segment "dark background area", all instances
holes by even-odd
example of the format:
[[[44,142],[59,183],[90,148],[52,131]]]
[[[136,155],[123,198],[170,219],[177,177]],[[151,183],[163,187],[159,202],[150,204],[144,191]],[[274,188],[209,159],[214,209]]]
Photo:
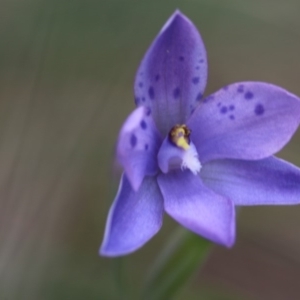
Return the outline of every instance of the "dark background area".
[[[209,70],[207,94],[233,82],[248,80],[272,82],[300,96],[300,2],[296,0],[253,0],[249,1],[227,0],[184,0],[180,1],[136,0],[0,0],[0,267],[0,299],[50,300],[55,299],[117,299],[118,294],[114,275],[117,271],[115,261],[97,256],[103,234],[106,216],[117,188],[119,172],[114,166],[114,147],[118,132],[125,118],[133,108],[133,81],[136,69],[145,51],[168,17],[178,8],[190,18],[200,30],[208,52]],[[239,212],[237,245],[231,250],[215,248],[205,265],[176,299],[273,299],[300,299],[300,206],[288,207],[262,207],[244,208]],[[128,289],[138,286],[141,278],[162,246],[166,238],[177,225],[166,216],[163,230],[140,251],[123,259],[122,270],[126,275]],[[300,130],[290,144],[278,155],[300,166]]]

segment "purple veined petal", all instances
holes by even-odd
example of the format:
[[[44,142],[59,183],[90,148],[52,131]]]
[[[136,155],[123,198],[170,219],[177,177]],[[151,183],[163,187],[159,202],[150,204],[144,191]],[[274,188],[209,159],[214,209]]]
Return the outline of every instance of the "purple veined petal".
[[[278,158],[272,157],[261,160],[253,161],[231,160],[233,159],[211,161],[204,165],[201,171],[201,176],[205,185],[220,194],[231,199],[237,205],[287,205],[300,203],[300,169],[293,165]]]
[[[130,114],[123,126],[120,133],[117,145],[117,157],[123,167],[128,178],[134,190],[137,191],[143,179],[147,175],[153,175],[157,173],[158,169],[156,156],[161,142],[161,137],[154,123],[150,113],[150,109],[145,107],[139,107]]]
[[[166,135],[173,125],[179,123],[184,123],[201,99],[206,85],[207,77],[207,64],[206,51],[200,35],[196,28],[188,18],[177,10],[166,23],[157,36],[145,55],[137,72],[134,85],[136,104],[149,106],[152,110],[154,119],[162,135]]]
[[[167,174],[162,174],[158,176],[158,183],[164,199],[164,206],[166,212],[183,226],[200,235],[214,242],[230,247],[233,245],[235,238],[235,212],[233,203],[228,199],[215,193],[211,190],[204,186],[199,177],[194,175],[188,171],[174,171]]]
[[[193,134],[193,141],[197,149],[201,162],[209,161],[214,159],[229,158],[251,160],[266,158],[277,152],[288,142],[299,125],[300,115],[300,103],[299,98],[292,94],[281,88],[270,84],[258,82],[243,82],[230,85],[210,96],[208,101],[204,101],[196,110],[187,123]]]
[[[146,177],[143,182],[138,192],[133,191],[129,182],[125,175],[123,175],[120,184],[118,193],[110,209],[106,225],[104,239],[100,249],[100,255],[109,256],[118,256],[130,253],[141,247],[157,233],[161,227],[163,216],[163,200],[155,178],[153,177]]]

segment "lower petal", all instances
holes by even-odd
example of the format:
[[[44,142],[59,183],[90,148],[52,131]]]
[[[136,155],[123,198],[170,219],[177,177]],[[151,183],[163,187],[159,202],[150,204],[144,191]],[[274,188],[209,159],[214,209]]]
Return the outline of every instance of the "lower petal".
[[[122,176],[118,193],[110,210],[107,221],[104,239],[100,249],[100,254],[106,256],[118,256],[130,253],[141,247],[158,232],[162,225],[163,209],[163,201],[155,178],[151,177],[146,177],[143,182],[138,192],[133,191],[129,182],[125,175]]]
[[[293,165],[280,159],[273,157],[256,161],[229,160],[218,160],[212,161],[204,165],[201,171],[201,176],[204,184],[216,192],[229,198],[237,205],[287,205],[300,203],[300,169]]]
[[[233,204],[230,200],[215,193],[211,190],[204,186],[199,177],[194,175],[189,171],[174,171],[167,174],[158,175],[158,183],[164,199],[164,204],[166,212],[183,226],[200,235],[212,241],[229,247],[233,245],[235,238],[235,213]]]

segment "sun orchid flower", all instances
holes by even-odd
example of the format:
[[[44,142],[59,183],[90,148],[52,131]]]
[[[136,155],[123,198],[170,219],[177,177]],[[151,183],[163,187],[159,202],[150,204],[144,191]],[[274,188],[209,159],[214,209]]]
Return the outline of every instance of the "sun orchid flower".
[[[117,145],[117,157],[124,170],[117,195],[108,214],[104,239],[100,251],[100,255],[111,256],[125,255],[138,249],[157,233],[162,225],[163,216],[165,212],[186,228],[216,243],[230,247],[235,243],[235,206],[299,204],[300,200],[300,169],[272,155],[277,152],[289,141],[299,125],[300,117],[300,101],[298,97],[277,86],[260,82],[239,82],[224,87],[210,96],[203,98],[207,77],[207,62],[206,51],[200,35],[191,21],[177,10],[165,24],[146,53],[137,72],[134,87],[136,108],[129,116],[121,129]]]

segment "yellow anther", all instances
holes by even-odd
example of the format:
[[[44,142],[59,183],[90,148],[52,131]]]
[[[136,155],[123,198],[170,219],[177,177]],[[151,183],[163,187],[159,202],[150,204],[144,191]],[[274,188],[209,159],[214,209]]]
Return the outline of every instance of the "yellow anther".
[[[177,146],[183,148],[185,150],[189,149],[190,146],[186,141],[184,137],[181,137],[177,140],[176,144]]]
[[[188,150],[190,147],[190,142],[189,135],[190,137],[190,132],[189,128],[185,125],[184,124],[182,125],[175,125],[171,130],[169,134],[170,141],[178,147],[183,148],[181,149]]]

